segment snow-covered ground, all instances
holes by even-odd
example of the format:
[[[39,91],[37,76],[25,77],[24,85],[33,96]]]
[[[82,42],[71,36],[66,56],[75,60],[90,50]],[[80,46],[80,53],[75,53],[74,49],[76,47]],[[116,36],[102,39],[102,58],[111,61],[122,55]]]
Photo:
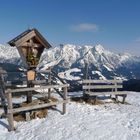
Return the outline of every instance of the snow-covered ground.
[[[68,111],[66,115],[61,115],[59,112],[50,110],[48,116],[43,119],[38,119],[27,122],[21,122],[15,123],[17,130],[14,132],[8,132],[6,128],[7,121],[4,119],[0,119],[0,140],[140,140],[140,93],[130,92],[126,100],[132,105],[115,104],[111,103],[112,104],[96,105],[89,105],[81,103],[70,102],[67,107]]]

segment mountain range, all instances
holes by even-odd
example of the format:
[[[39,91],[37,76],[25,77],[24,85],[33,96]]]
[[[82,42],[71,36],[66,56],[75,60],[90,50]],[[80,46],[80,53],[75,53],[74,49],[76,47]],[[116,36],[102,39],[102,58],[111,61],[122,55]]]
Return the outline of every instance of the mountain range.
[[[86,45],[82,46],[68,44],[64,45],[60,45],[52,48],[48,50],[46,49],[43,53],[41,57],[40,62],[37,68],[37,70],[44,70],[51,66],[55,71],[58,75],[61,78],[67,81],[81,81],[85,76],[86,72],[88,72],[88,78],[93,79],[113,79],[113,78],[126,80],[129,79],[140,79],[140,57],[129,54],[128,53],[118,54],[105,49],[101,44],[93,46]],[[21,60],[19,55],[17,49],[9,46],[0,45],[0,66],[5,68],[10,71],[15,68],[22,67],[22,60]],[[9,67],[9,64],[17,66],[18,67]]]
[[[38,69],[42,69],[43,70],[49,67],[50,66],[54,67],[55,71],[58,73],[61,78],[68,80],[80,80],[84,78],[85,74],[86,67],[88,67],[88,78],[95,79],[113,79],[113,78],[126,80],[124,79],[139,79],[140,77],[140,70],[139,72],[140,66],[140,57],[131,55],[131,54],[126,53],[122,54],[117,54],[107,50],[101,45],[90,46],[86,45],[84,46],[79,46],[68,44],[66,45],[62,45],[58,47],[55,47],[49,50],[45,50],[41,58],[40,64],[38,65]]]

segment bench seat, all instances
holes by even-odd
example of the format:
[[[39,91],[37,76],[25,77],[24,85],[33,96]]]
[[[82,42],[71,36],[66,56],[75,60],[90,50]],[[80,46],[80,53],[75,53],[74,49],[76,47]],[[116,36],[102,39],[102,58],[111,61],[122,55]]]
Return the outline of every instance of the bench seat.
[[[125,91],[118,91],[116,92],[86,92],[84,93],[92,96],[93,96],[96,95],[94,96],[103,95],[126,95],[128,93]]]
[[[87,80],[83,80],[83,92],[85,97],[94,96],[95,96],[95,101],[97,97],[97,96],[104,95],[102,96],[109,95],[110,95],[110,97],[113,95],[115,95],[116,101],[118,101],[118,96],[122,96],[123,98],[122,103],[126,102],[125,101],[126,95],[127,97],[127,92],[125,91],[121,91],[123,87],[122,83],[124,82],[121,80],[115,80],[117,79],[111,80],[91,80],[85,79]]]

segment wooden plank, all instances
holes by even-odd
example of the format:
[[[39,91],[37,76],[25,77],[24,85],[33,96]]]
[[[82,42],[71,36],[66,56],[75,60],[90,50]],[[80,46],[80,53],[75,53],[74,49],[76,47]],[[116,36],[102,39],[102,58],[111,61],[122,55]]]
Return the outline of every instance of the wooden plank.
[[[46,69],[48,70],[41,70],[35,71],[38,73],[50,73],[51,71],[51,69]]]
[[[25,42],[21,45],[24,46],[29,47],[31,44],[29,42]],[[42,47],[42,45],[38,43],[34,43],[34,47],[37,48]]]
[[[84,84],[83,89],[108,89],[115,88],[113,89],[118,88],[123,88],[123,86],[121,85],[85,85]]]
[[[32,101],[32,91],[28,91],[27,94],[27,103],[31,103]],[[28,83],[27,86],[28,87],[32,88],[33,87],[35,86],[31,83]]]
[[[27,81],[22,81],[22,83],[17,82],[19,81],[13,83],[10,81],[7,83],[5,83],[5,87],[10,87],[8,88],[13,87],[15,87],[19,85],[27,85]],[[21,82],[21,81],[20,80],[20,82]]]
[[[46,80],[34,80],[31,82],[35,85],[38,85],[46,83],[47,84]]]
[[[31,120],[30,116],[30,112],[27,112],[25,113],[26,121],[30,121]]]
[[[3,105],[4,113],[7,114],[7,107],[6,103],[5,90],[4,76],[3,74],[0,74],[0,93],[1,103],[2,107]]]
[[[115,88],[115,92],[117,92],[117,82],[114,83]],[[123,89],[123,86],[122,87]]]
[[[36,31],[37,33],[38,34],[34,37],[46,48],[48,48],[52,47],[44,38],[40,33]]]
[[[86,85],[90,88],[88,88],[88,92],[90,92],[91,87],[90,89],[91,85],[91,83],[89,83]]]
[[[15,46],[15,42],[30,32],[32,31],[29,29],[25,31],[13,39],[8,42],[9,45],[14,46]]]
[[[83,84],[90,83],[122,83],[124,81],[120,80],[83,80]]]
[[[128,93],[124,91],[118,91],[116,92],[85,92],[85,94],[92,95],[121,95],[122,94],[123,95]]]
[[[124,95],[123,98],[122,103],[124,104],[125,103],[125,99],[127,96],[128,95]]]
[[[13,115],[13,111],[12,98],[12,94],[10,90],[8,90],[7,96],[8,108],[7,119],[8,117],[9,129],[7,130],[12,131],[14,131],[15,127],[14,129],[14,122]]]
[[[28,68],[28,65],[26,59],[26,55],[25,57],[22,51],[22,48],[21,47],[17,47],[19,53],[23,64],[25,67],[26,68]]]
[[[61,85],[51,85],[38,87],[24,88],[15,89],[11,89],[11,93],[15,93],[20,92],[30,91],[42,89],[56,88],[59,89],[57,88],[68,87],[70,86],[68,84],[65,84]],[[9,90],[4,91],[7,93],[8,91]]]
[[[27,34],[20,39],[15,42],[15,45],[18,47],[22,45],[22,44],[35,36],[35,32],[33,31],[31,31],[31,32]]]
[[[62,103],[66,103],[70,100],[61,100],[63,101],[51,102],[53,103],[48,103],[37,105],[25,107],[22,107],[13,109],[13,112],[14,114],[22,111],[26,111],[33,110],[37,109],[44,108],[51,106],[57,105]]]

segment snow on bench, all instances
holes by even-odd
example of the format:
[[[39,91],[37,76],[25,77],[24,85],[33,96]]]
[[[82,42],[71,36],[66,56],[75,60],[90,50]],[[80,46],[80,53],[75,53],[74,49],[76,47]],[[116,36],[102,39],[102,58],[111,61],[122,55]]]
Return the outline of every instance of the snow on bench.
[[[123,87],[122,83],[124,82],[122,80],[118,80],[114,79],[116,80],[83,80],[83,90],[85,95],[94,96],[96,97],[100,95],[108,95],[112,96],[110,95],[115,95],[116,101],[118,101],[118,96],[122,96],[123,98],[122,103],[126,102],[125,101],[126,95],[127,97],[127,92],[123,91],[121,91]],[[96,101],[96,98],[95,99]]]

